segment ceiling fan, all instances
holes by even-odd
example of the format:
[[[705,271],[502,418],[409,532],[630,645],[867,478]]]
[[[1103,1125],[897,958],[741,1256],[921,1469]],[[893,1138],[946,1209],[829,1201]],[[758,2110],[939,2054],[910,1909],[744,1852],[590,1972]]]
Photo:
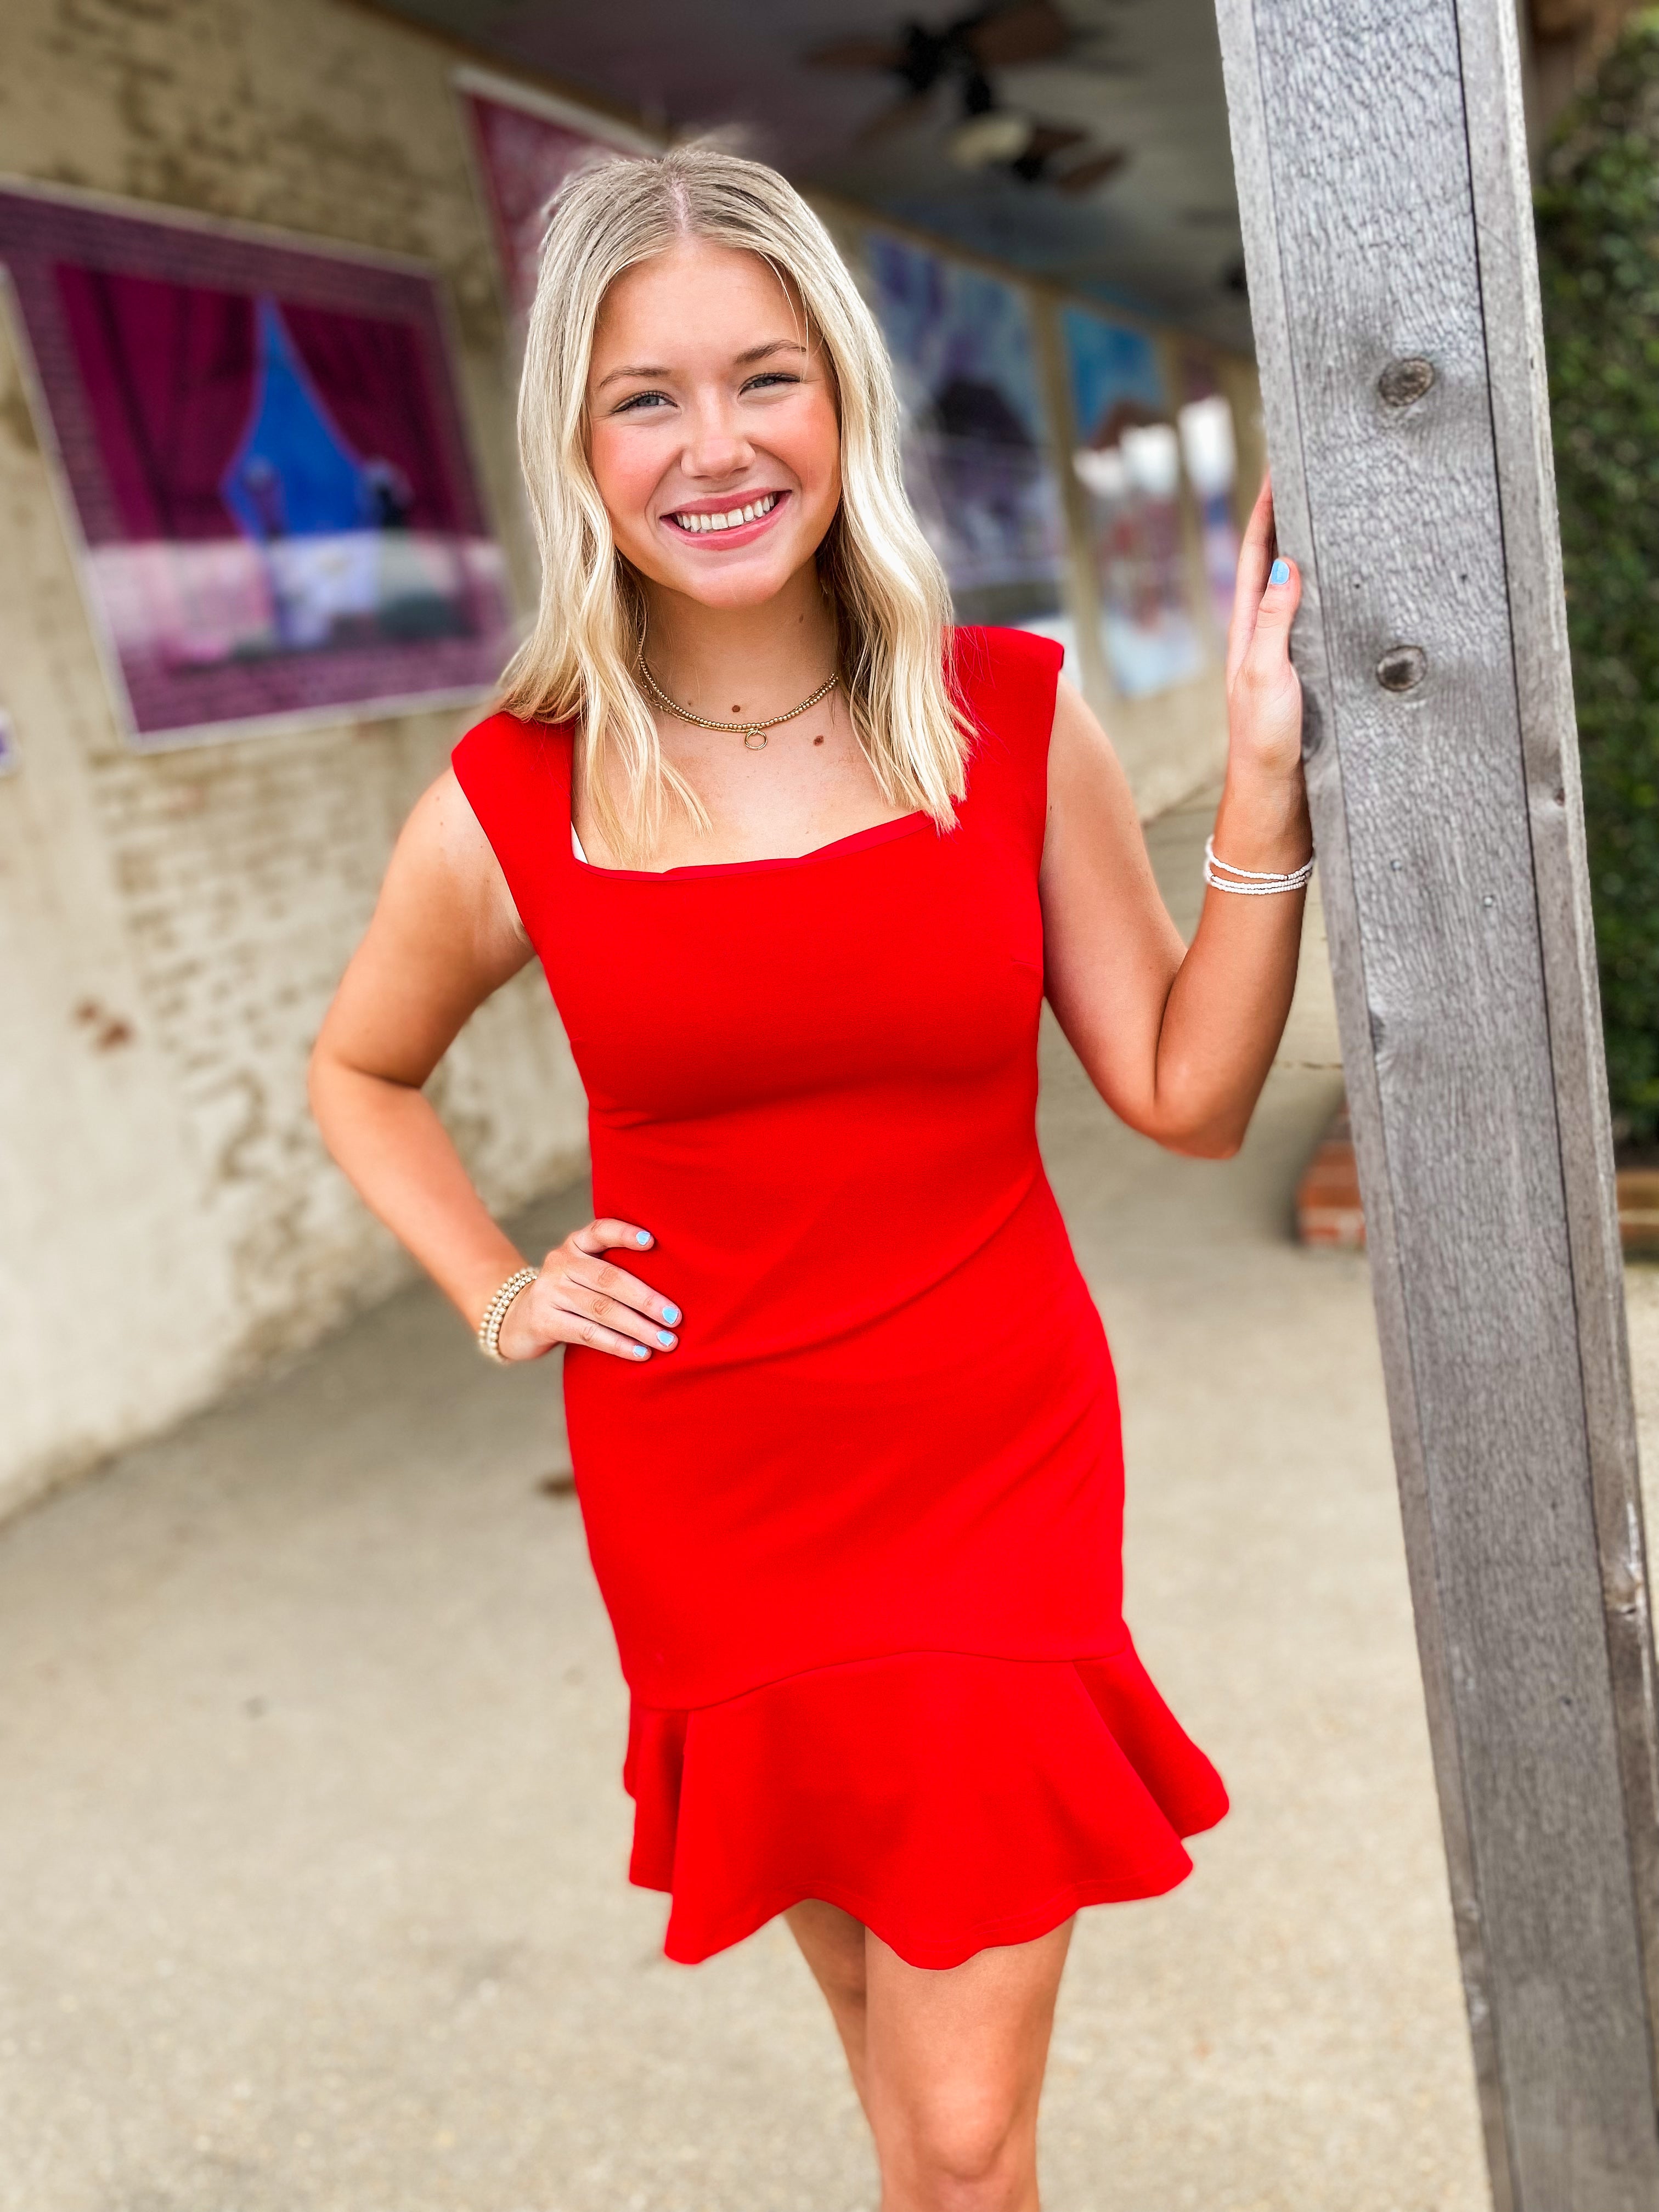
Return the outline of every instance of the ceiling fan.
[[[1081,194],[1121,169],[1127,157],[1121,149],[1091,146],[1090,132],[1073,125],[1043,120],[998,98],[992,71],[1057,58],[1073,45],[1073,30],[1054,0],[1006,0],[1006,4],[980,7],[933,27],[911,18],[891,36],[845,39],[816,49],[807,58],[816,66],[877,70],[899,81],[899,98],[860,135],[867,143],[920,121],[933,113],[940,90],[954,93],[958,113],[946,133],[946,151],[958,166],[969,169],[1002,168],[1027,184],[1048,184],[1067,194]]]

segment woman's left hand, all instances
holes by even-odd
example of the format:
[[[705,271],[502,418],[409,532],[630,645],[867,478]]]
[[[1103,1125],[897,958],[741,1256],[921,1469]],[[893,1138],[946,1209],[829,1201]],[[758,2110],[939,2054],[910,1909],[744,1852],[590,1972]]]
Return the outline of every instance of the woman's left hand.
[[[1271,478],[1264,479],[1241,547],[1226,659],[1231,763],[1237,768],[1265,771],[1269,776],[1299,776],[1303,708],[1300,683],[1289,658],[1289,631],[1302,594],[1297,564],[1277,553]]]

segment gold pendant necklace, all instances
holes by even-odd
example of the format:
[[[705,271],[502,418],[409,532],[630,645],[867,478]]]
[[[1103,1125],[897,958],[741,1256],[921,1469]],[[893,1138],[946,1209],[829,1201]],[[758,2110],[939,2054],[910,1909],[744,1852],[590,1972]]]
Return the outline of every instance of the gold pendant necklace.
[[[809,697],[794,708],[762,720],[733,722],[708,720],[677,704],[665,691],[642,661],[640,667],[646,684],[658,703],[687,722],[708,730],[742,734],[744,748],[752,751],[765,749],[770,728],[799,717],[821,702],[836,688],[838,679],[835,673]]]

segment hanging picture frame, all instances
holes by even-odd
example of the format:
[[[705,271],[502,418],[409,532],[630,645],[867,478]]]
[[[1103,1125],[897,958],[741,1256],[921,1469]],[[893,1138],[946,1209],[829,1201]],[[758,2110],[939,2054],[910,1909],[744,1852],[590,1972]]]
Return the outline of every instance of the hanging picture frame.
[[[120,726],[143,749],[476,700],[494,684],[512,640],[505,562],[483,514],[456,390],[447,320],[435,274],[426,264],[70,191],[9,183],[0,190],[0,266],[44,447],[53,468]]]
[[[582,166],[606,154],[646,154],[661,151],[661,140],[606,116],[495,73],[467,66],[456,70],[453,80],[495,246],[504,301],[514,325],[521,329],[533,298],[540,247],[550,207],[560,185]]]
[[[873,228],[866,234],[863,259],[869,296],[892,357],[903,409],[907,487],[917,516],[945,568],[960,620],[1022,627],[1072,642],[1065,593],[1066,546],[1063,510],[1050,457],[1052,444],[1030,307],[1018,285],[908,238]]]

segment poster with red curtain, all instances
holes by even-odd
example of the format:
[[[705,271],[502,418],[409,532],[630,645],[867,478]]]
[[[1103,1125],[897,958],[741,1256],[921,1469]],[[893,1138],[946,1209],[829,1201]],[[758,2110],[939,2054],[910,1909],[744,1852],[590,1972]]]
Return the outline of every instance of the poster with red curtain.
[[[12,186],[0,191],[0,258],[82,555],[88,599],[126,733],[148,747],[244,729],[477,699],[495,681],[512,641],[505,564],[482,511],[459,413],[434,278],[417,264],[291,243],[242,229],[129,213],[71,194]]]
[[[550,202],[565,179],[587,162],[615,154],[659,151],[658,142],[619,123],[474,70],[464,68],[455,77],[494,233],[506,296],[514,317],[522,321],[534,295],[539,250]]]

